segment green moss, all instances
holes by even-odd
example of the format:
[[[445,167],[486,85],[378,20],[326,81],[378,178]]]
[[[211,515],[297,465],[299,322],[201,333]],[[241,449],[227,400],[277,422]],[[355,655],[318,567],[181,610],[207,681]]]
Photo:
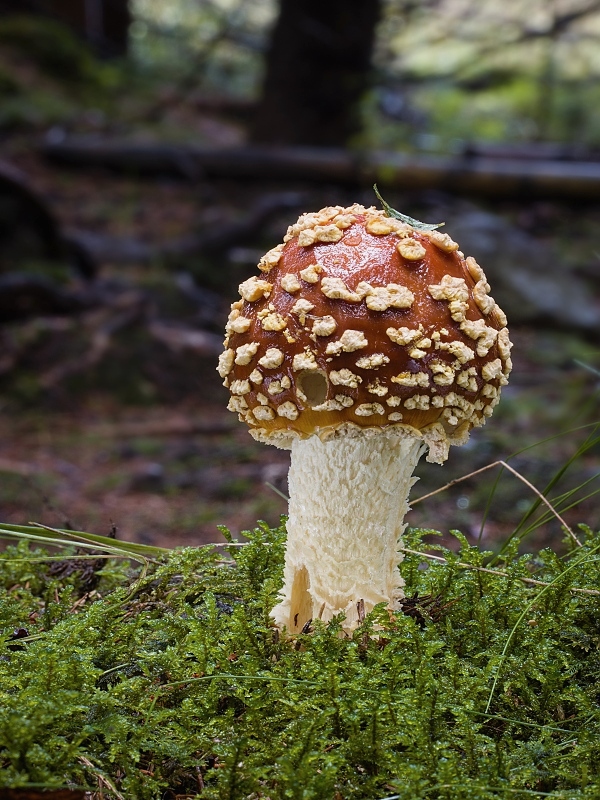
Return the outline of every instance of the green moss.
[[[463,568],[485,564],[488,557],[457,534],[460,552],[441,551],[448,563],[423,566],[425,558],[409,554],[401,565],[410,601],[397,614],[378,607],[351,638],[343,638],[339,621],[314,623],[310,632],[285,641],[272,627],[268,616],[281,581],[284,530],[260,526],[248,535],[249,544],[219,552],[209,548],[175,550],[141,576],[123,562],[105,561],[91,595],[83,581],[85,560],[59,569],[45,555],[22,544],[8,549],[0,560],[0,577],[4,590],[0,613],[5,642],[0,666],[0,786],[73,785],[97,788],[100,775],[105,797],[114,797],[107,784],[128,798],[293,798],[481,799],[507,797],[598,798],[600,791],[599,735],[600,595],[572,592],[573,587],[597,589],[600,536],[583,529],[584,545],[560,558],[548,549],[534,556],[520,556],[510,547],[496,566],[504,575]],[[410,531],[405,544],[413,550],[422,549],[421,531]],[[18,628],[26,629],[28,638],[11,638]],[[525,584],[532,574],[547,585]]]

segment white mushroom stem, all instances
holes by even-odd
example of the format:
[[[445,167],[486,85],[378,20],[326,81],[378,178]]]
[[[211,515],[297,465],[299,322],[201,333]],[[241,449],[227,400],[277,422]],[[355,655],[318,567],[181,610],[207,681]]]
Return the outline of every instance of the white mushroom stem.
[[[290,499],[284,579],[281,602],[271,612],[278,626],[293,632],[300,631],[308,620],[318,618],[327,621],[342,611],[345,615],[344,629],[349,632],[356,627],[363,608],[366,614],[382,601],[394,610],[403,596],[403,582],[397,565],[402,557],[398,550],[405,527],[404,518],[408,510],[408,496],[415,479],[413,472],[425,447],[422,440],[410,436],[402,437],[391,431],[366,431],[356,436],[344,436],[323,441],[317,436],[293,441],[289,477]]]

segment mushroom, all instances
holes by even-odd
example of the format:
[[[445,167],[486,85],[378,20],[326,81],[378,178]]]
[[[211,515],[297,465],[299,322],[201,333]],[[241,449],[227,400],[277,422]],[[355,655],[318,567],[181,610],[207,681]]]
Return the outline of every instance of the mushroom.
[[[377,603],[396,609],[403,594],[399,551],[414,469],[425,450],[429,462],[444,463],[450,444],[464,444],[472,427],[483,425],[493,411],[512,366],[506,317],[490,295],[484,272],[473,258],[465,258],[450,236],[408,218],[356,204],[348,208],[336,206],[304,214],[289,228],[282,244],[269,251],[258,264],[261,275],[251,277],[239,286],[241,298],[232,305],[218,369],[232,395],[228,407],[247,423],[254,439],[291,451],[285,571],[280,601],[271,612],[278,626],[297,633],[314,617],[326,621],[343,612],[343,629],[350,632]]]

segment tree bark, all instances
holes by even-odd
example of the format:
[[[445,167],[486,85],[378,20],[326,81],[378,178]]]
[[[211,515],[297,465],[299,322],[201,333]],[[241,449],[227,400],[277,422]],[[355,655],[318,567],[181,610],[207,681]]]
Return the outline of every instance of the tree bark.
[[[262,95],[251,130],[251,140],[260,143],[342,146],[359,128],[357,104],[367,87],[376,25],[380,14],[381,0],[281,0],[280,11],[267,56],[266,73]]]

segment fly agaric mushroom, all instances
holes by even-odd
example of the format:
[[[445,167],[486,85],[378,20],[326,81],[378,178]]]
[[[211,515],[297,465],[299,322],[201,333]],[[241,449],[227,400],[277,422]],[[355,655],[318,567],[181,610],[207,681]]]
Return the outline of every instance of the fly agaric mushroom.
[[[421,455],[428,449],[427,461],[444,463],[450,444],[464,444],[472,427],[483,425],[492,412],[512,366],[506,317],[490,295],[484,272],[473,258],[465,258],[449,235],[392,211],[353,205],[304,214],[288,230],[283,243],[268,252],[258,264],[263,276],[249,278],[240,285],[241,299],[232,305],[218,369],[232,395],[228,407],[249,425],[254,439],[291,451],[286,559],[281,599],[271,614],[279,626],[296,633],[313,617],[327,621],[343,611],[345,631],[353,630],[364,612],[383,602],[394,610],[403,595],[399,551],[413,472]]]

